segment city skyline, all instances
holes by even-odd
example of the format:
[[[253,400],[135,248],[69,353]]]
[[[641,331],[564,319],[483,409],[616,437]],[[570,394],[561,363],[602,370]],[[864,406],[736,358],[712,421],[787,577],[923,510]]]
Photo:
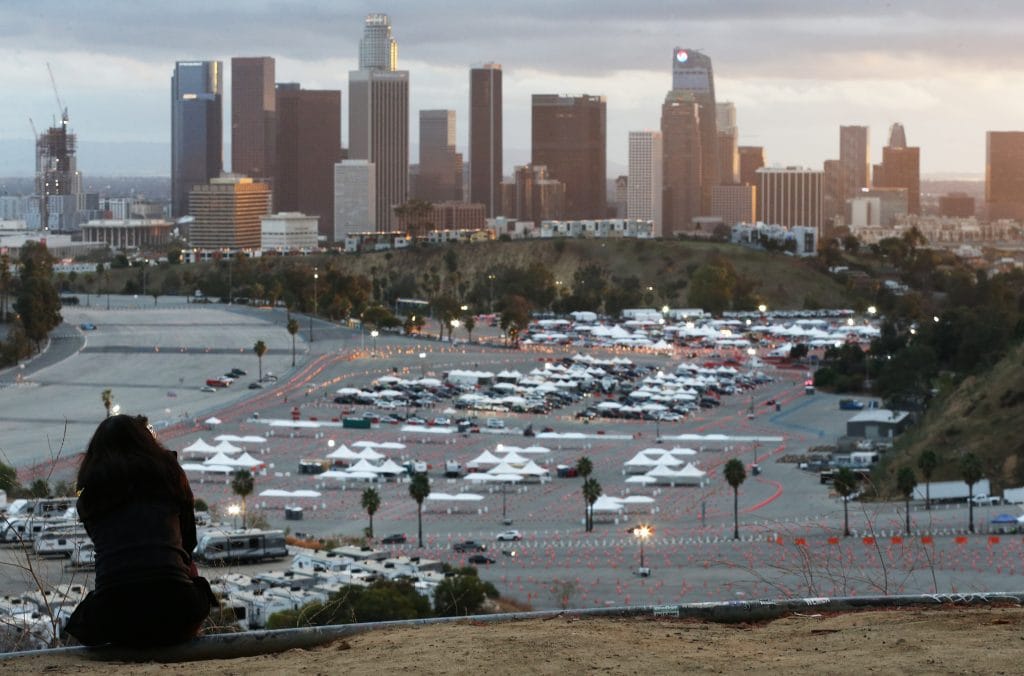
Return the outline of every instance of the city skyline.
[[[89,172],[89,144],[117,142],[170,143],[170,124],[165,106],[167,75],[176,60],[227,60],[236,56],[268,55],[277,58],[277,81],[300,81],[310,88],[348,90],[346,74],[357,66],[361,24],[367,13],[387,12],[400,35],[402,67],[410,71],[410,114],[426,109],[453,109],[462,120],[469,120],[466,69],[492,61],[504,64],[505,174],[529,157],[531,95],[549,93],[607,97],[609,176],[624,172],[628,162],[628,131],[657,130],[661,103],[672,82],[665,58],[676,45],[698,47],[715,62],[716,100],[736,103],[740,145],[764,146],[768,164],[819,167],[824,160],[838,156],[837,127],[862,124],[873,128],[871,157],[879,157],[890,125],[902,122],[911,146],[920,147],[922,174],[984,174],[985,132],[1024,129],[1024,99],[1012,93],[1024,60],[1013,51],[1016,30],[1024,21],[1024,6],[991,2],[962,17],[961,6],[948,2],[861,3],[841,10],[805,2],[690,3],[684,8],[664,2],[638,2],[627,7],[606,3],[568,3],[553,7],[530,2],[483,11],[468,3],[453,3],[445,13],[403,2],[392,6],[358,2],[339,10],[328,3],[309,0],[283,18],[269,5],[224,3],[213,8],[186,0],[154,17],[155,8],[115,0],[85,7],[13,1],[0,6],[0,17],[17,28],[0,49],[5,58],[5,89],[16,104],[1,112],[0,140],[20,140],[26,145],[19,175],[32,173],[29,116],[42,129],[57,110],[44,68],[49,61],[81,146],[80,167]],[[147,25],[158,21],[160,31],[120,31],[113,37],[100,25]],[[460,125],[457,148],[468,152],[468,125]],[[229,82],[225,82],[225,110],[230,110]],[[418,131],[412,123],[412,146],[418,145]],[[950,106],[950,101],[971,101],[971,106]],[[200,6],[205,20],[193,21]],[[617,48],[600,49],[603,40]]]

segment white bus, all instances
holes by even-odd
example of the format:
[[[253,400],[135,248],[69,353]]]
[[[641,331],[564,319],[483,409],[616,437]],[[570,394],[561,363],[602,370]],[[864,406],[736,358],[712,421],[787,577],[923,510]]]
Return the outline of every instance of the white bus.
[[[264,530],[250,529],[245,531],[227,532],[209,531],[200,537],[194,553],[197,560],[207,563],[220,563],[248,561],[261,561],[267,559],[278,559],[288,555],[284,532],[279,530]]]

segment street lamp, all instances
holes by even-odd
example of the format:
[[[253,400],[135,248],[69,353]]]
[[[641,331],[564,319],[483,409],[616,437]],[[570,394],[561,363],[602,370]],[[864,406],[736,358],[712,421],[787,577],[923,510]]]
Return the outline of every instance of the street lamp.
[[[451,342],[454,342],[453,333],[460,325],[460,321],[456,318],[450,319],[450,326],[451,328],[449,334],[449,338]]]
[[[645,542],[653,533],[653,529],[647,525],[641,525],[633,529],[633,535],[639,540],[640,546],[640,561],[639,566],[641,574],[642,574],[644,567],[644,548]]]
[[[233,504],[228,507],[228,512],[233,518],[233,529],[237,531],[237,518],[241,510],[239,504]]]
[[[425,352],[420,352],[418,356],[421,366],[421,379],[425,377],[425,360],[427,356]]]
[[[376,356],[377,350],[377,344],[376,340],[379,334],[379,330],[375,329],[370,332],[370,334],[373,339],[373,350],[372,352],[374,356]]]
[[[489,314],[493,314],[494,310],[493,301],[493,285],[495,278],[495,274],[488,274],[489,288]]]
[[[766,304],[761,303],[763,304],[759,304],[758,309],[759,311],[762,315],[766,313],[767,309],[767,308]]]
[[[311,344],[313,341],[313,316],[317,314],[318,310],[318,300],[317,289],[318,271],[317,267],[314,267],[313,282],[313,302],[314,306],[313,313],[309,318],[309,339]]]

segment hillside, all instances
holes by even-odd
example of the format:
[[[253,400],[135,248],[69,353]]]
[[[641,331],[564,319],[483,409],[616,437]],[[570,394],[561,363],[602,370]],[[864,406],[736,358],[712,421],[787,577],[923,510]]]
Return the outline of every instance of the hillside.
[[[310,256],[274,256],[236,261],[231,265],[231,288],[233,297],[257,297],[275,286],[274,277],[283,282],[283,291],[300,296],[295,304],[301,311],[312,296],[312,279],[304,272],[316,265],[323,280],[327,271],[371,279],[376,299],[431,298],[441,291],[486,312],[492,300],[499,301],[512,275],[501,275],[506,270],[524,271],[535,265],[550,274],[550,280],[536,282],[553,285],[556,296],[568,296],[573,290],[574,274],[588,267],[604,275],[608,291],[629,286],[640,289],[640,305],[648,307],[689,307],[688,287],[695,271],[712,259],[726,259],[735,271],[741,289],[773,309],[793,309],[850,306],[856,304],[845,285],[821,270],[821,261],[795,258],[784,254],[757,251],[731,244],[674,240],[590,239],[500,241],[427,246],[404,250],[342,254],[335,253]],[[146,269],[146,289],[159,289],[161,295],[192,293],[196,288],[213,297],[226,296],[229,279],[225,262],[190,265],[164,264]],[[141,269],[116,267],[108,273],[111,293],[142,293]],[[62,281],[64,290],[105,292],[106,280],[92,275],[76,275]],[[320,310],[324,311],[324,286],[320,286]]]
[[[960,480],[957,460],[962,452],[971,451],[981,460],[985,476],[992,481],[992,491],[997,494],[1007,487],[1024,486],[1024,435],[1020,434],[1024,411],[1024,344],[1018,344],[1009,354],[991,369],[979,375],[968,377],[933,401],[920,424],[905,435],[898,443],[886,463],[886,475],[894,477],[900,466],[908,465],[916,468],[917,459],[926,448],[939,454],[940,464],[932,480]]]

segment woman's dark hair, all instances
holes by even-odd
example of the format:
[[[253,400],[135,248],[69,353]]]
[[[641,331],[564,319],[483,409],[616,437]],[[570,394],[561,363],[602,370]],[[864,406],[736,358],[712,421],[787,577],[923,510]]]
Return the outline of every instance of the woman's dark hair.
[[[161,445],[152,432],[144,416],[115,415],[107,418],[98,426],[89,444],[80,466],[76,484],[80,492],[79,512],[96,513],[129,501],[169,499],[183,505],[191,506],[192,496],[187,481],[174,453]]]

